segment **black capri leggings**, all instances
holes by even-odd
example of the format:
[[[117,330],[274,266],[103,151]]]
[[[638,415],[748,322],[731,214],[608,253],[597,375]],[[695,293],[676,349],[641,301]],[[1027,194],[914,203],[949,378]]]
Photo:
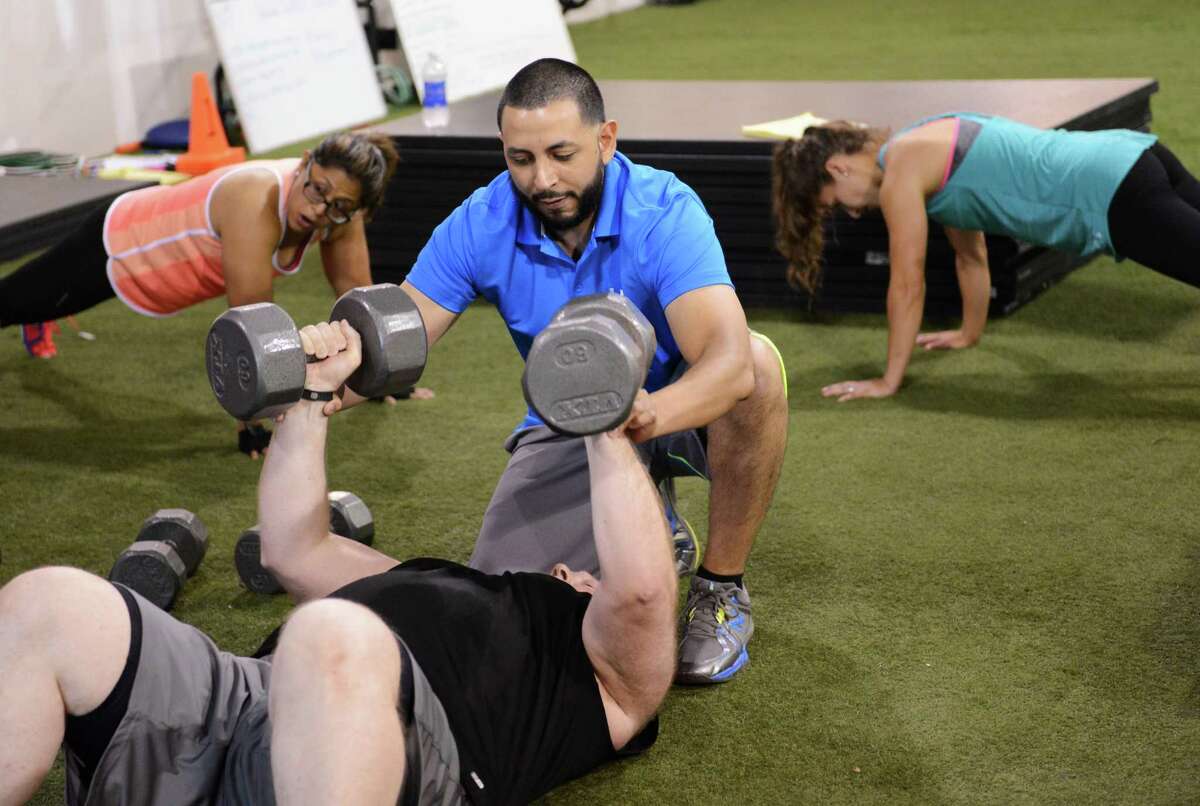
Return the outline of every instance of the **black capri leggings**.
[[[107,276],[107,256],[103,243],[103,225],[108,206],[102,206],[87,216],[78,228],[64,240],[0,280],[0,327],[26,323],[38,323],[55,319],[84,310],[115,296]]]
[[[1109,206],[1108,219],[1111,239],[1116,253],[1180,281],[1200,288],[1200,183],[1165,145],[1154,143],[1135,163],[1120,185]]]

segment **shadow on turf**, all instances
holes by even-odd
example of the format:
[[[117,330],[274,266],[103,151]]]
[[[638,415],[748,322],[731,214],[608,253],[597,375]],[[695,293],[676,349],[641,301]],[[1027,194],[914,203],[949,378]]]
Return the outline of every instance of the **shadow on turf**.
[[[895,405],[914,410],[1012,420],[1099,419],[1119,418],[1194,422],[1200,419],[1200,380],[1183,380],[1177,371],[1070,372],[1035,369],[1020,373],[1018,380],[1009,375],[960,375],[932,378],[909,375],[897,397],[882,401],[856,400],[843,405],[858,407]],[[819,390],[823,385],[845,379],[875,377],[879,368],[860,365],[846,369],[824,368],[789,375],[790,410],[812,409],[816,405],[838,406],[837,401],[821,399]],[[1006,351],[1016,364],[1045,364],[1038,359]]]
[[[1144,279],[1139,277],[1118,285],[1111,285],[1085,276],[1063,288],[1047,291],[1051,296],[1035,301],[1013,313],[1008,319],[1054,333],[1069,333],[1105,341],[1115,339],[1126,342],[1156,342],[1171,332],[1182,321],[1200,311],[1200,295],[1195,288],[1180,282],[1171,282],[1170,287],[1175,293],[1171,294],[1134,287],[1134,282]],[[1149,272],[1143,267],[1127,262],[1117,271]]]
[[[1178,572],[1178,583],[1163,594],[1161,607],[1154,628],[1145,637],[1145,643],[1166,669],[1189,682],[1189,689],[1178,704],[1179,715],[1186,718],[1200,718],[1200,617],[1200,547],[1190,551],[1188,564]]]
[[[172,405],[169,395],[153,398],[131,394],[124,385],[110,390],[86,385],[41,362],[22,362],[10,375],[15,375],[25,396],[65,410],[64,420],[74,420],[70,425],[47,425],[3,428],[5,437],[0,443],[0,454],[10,454],[20,459],[75,466],[83,465],[103,470],[127,469],[167,458],[193,458],[203,455],[234,454],[233,424],[229,423],[226,440],[205,445],[187,441],[215,430],[216,423],[224,419],[219,415],[198,415],[182,407]],[[123,411],[123,417],[114,420],[113,411]]]
[[[1065,287],[1048,289],[1044,294],[1006,317],[991,315],[989,328],[1002,328],[1008,321],[1058,334],[1072,334],[1104,341],[1141,342],[1153,343],[1161,340],[1185,320],[1200,311],[1200,291],[1182,282],[1169,282],[1172,293],[1138,287],[1132,282],[1111,285],[1085,276]],[[810,325],[836,327],[851,318],[859,319],[872,314],[838,313],[826,311],[808,311],[802,308],[774,308],[752,307],[747,310],[749,317],[758,322],[790,324],[800,322]],[[958,318],[927,313],[923,330],[935,330],[958,327]],[[1137,264],[1126,263],[1119,271],[1150,272]],[[880,309],[881,336],[887,334]]]

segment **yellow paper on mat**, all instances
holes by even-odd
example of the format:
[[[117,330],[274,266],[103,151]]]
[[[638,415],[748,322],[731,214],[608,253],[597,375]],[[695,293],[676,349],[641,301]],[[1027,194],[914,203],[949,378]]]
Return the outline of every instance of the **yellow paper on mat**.
[[[744,125],[741,130],[745,136],[773,139],[785,139],[801,137],[806,129],[812,126],[822,125],[829,122],[825,119],[814,115],[809,111],[793,117],[758,124]]]

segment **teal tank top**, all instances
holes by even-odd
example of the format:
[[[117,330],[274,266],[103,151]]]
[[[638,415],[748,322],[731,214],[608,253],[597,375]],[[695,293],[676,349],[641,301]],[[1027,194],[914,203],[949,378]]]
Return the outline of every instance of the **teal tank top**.
[[[1107,214],[1113,196],[1135,162],[1158,138],[1153,135],[1127,130],[1083,131],[1043,130],[1003,118],[970,113],[950,113],[926,118],[898,132],[879,150],[878,163],[883,169],[886,148],[898,136],[930,121],[953,117],[979,124],[977,134],[941,189],[925,200],[928,217],[950,227],[1007,235],[1024,241],[1081,255],[1102,251],[1115,254],[1110,237]]]

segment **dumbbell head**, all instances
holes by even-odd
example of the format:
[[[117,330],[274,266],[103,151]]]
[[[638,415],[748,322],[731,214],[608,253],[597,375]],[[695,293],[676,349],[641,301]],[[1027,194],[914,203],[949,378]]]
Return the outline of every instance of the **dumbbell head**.
[[[218,317],[210,327],[206,341],[206,366],[210,384],[218,401],[231,415],[240,420],[271,418],[283,412],[299,399],[305,380],[305,355],[295,323],[283,309],[271,303],[258,303],[229,309]]]
[[[375,530],[372,515],[364,502],[357,495],[344,491],[333,491],[328,494],[330,509],[330,530],[337,534],[367,545],[372,545]]]
[[[641,347],[647,374],[654,357],[657,346],[656,336],[653,327],[645,316],[627,296],[613,292],[608,292],[573,298],[563,305],[552,318],[551,322],[583,316],[593,313],[610,317],[627,332]]]
[[[354,494],[344,491],[333,491],[328,494],[330,509],[330,530],[337,534],[367,545],[373,544],[374,526],[372,515],[363,501]],[[252,592],[264,594],[282,593],[285,589],[262,564],[260,527],[256,525],[240,536],[235,546],[235,567],[244,586]]]
[[[583,297],[569,302],[535,338],[528,354],[522,384],[527,402],[549,427],[567,435],[583,435],[615,428],[629,416],[636,395],[643,385],[657,346],[653,328],[637,308],[623,296],[609,293]]]
[[[284,592],[283,587],[270,572],[264,568],[261,559],[261,539],[259,526],[255,525],[240,536],[235,546],[235,566],[240,579],[245,587],[252,592],[263,594],[275,594]]]
[[[187,575],[184,562],[170,544],[158,541],[138,541],[129,546],[117,559],[109,573],[110,580],[124,585],[164,610],[171,610]]]
[[[145,520],[137,536],[137,541],[155,541],[167,543],[172,547],[183,562],[188,576],[193,576],[200,565],[207,551],[208,539],[207,528],[195,514],[185,509],[162,509]]]
[[[345,319],[360,335],[362,342],[362,364],[346,381],[351,390],[364,397],[371,398],[404,391],[419,379],[426,363],[427,345],[425,328],[418,307],[398,285],[384,283],[350,290],[337,299],[330,316],[330,322]]]

